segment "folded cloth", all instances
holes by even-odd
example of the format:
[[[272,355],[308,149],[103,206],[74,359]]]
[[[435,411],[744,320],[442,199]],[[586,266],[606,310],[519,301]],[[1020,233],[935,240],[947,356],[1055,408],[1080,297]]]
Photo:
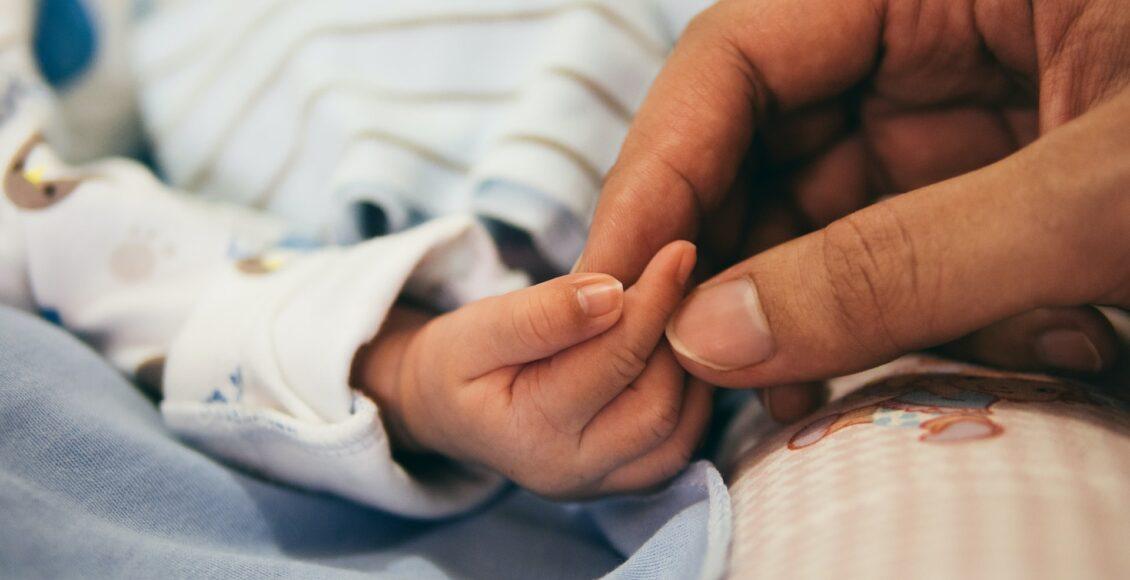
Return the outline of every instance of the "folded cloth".
[[[142,113],[161,166],[174,185],[269,209],[311,235],[329,235],[346,243],[373,233],[357,228],[358,205],[378,207],[392,232],[426,219],[452,213],[476,213],[528,232],[540,253],[560,271],[568,270],[580,252],[602,180],[614,162],[630,122],[686,20],[707,3],[702,0],[398,0],[385,2],[262,0],[240,2],[198,0],[193,2],[155,3],[138,18],[130,53],[137,73]]]

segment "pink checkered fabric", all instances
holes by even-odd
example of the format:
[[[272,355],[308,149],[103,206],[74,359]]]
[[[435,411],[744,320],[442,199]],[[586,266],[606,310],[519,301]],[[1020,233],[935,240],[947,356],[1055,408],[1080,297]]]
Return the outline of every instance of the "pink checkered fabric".
[[[1083,388],[1036,377],[1021,377],[914,359],[866,376],[839,383],[837,391],[883,375],[923,372],[961,372],[957,375],[890,379],[842,399],[800,423],[772,434],[744,452],[731,476],[735,528],[729,572],[733,578],[1130,578],[1130,415],[1114,401]],[[755,420],[746,425],[747,435],[765,427]],[[827,432],[837,420],[842,428]]]

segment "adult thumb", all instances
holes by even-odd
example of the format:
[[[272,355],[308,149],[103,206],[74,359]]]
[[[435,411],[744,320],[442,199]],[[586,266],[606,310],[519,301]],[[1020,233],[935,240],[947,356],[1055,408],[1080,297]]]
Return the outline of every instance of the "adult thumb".
[[[897,197],[862,210],[813,233],[753,257],[710,280],[689,296],[668,325],[668,339],[687,370],[712,384],[735,387],[759,387],[819,379],[867,368],[909,351],[944,343],[991,323],[1041,306],[1072,306],[1090,303],[1120,303],[1126,299],[1130,244],[1124,234],[1130,230],[1130,162],[1130,98],[1120,98],[1051,133],[1017,154],[981,170]]]

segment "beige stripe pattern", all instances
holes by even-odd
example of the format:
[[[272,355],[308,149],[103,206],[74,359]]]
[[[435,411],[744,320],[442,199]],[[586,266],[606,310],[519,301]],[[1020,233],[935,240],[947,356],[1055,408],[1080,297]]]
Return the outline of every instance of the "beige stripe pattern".
[[[305,47],[319,38],[338,36],[371,35],[383,32],[435,26],[487,25],[500,23],[542,20],[578,11],[587,12],[604,20],[632,39],[648,54],[659,61],[665,57],[666,50],[628,20],[601,2],[587,1],[534,10],[491,13],[459,13],[431,15],[373,22],[351,22],[311,29],[296,38],[284,53],[278,57],[270,72],[241,105],[236,116],[243,116],[284,73],[287,65]],[[159,137],[172,131],[186,120],[188,112],[223,69],[226,64],[239,49],[238,45],[232,47],[206,72],[198,83],[181,98],[180,105],[175,107],[167,117],[157,123],[153,129]]]
[[[382,141],[402,149],[409,151],[435,165],[452,172],[465,173],[470,169],[465,163],[447,156],[413,140],[394,134],[376,129],[366,129],[352,136],[345,149],[353,146],[358,142],[368,140]]]
[[[588,1],[548,8],[504,13],[456,13],[438,14],[376,23],[372,32],[377,32],[436,26],[463,24],[485,24],[512,21],[527,21],[554,17],[571,11],[582,10],[591,11],[622,31],[643,49],[659,58],[663,58],[668,51],[647,34],[615,12],[598,2]],[[208,48],[209,39],[204,35],[197,41],[176,51],[154,63],[147,65],[139,77],[146,82],[154,81],[189,63]],[[246,29],[255,30],[264,28],[276,17],[282,14],[302,0],[279,0],[268,4],[264,10],[252,18]],[[240,49],[238,45],[228,48],[219,62],[224,62]],[[246,36],[240,40],[249,40]]]
[[[613,93],[592,77],[574,69],[562,66],[555,66],[550,68],[548,72],[572,80],[582,87],[611,112],[626,124],[630,123],[634,114],[630,107],[623,103]]]
[[[287,170],[292,166],[306,139],[309,128],[310,116],[314,107],[326,95],[340,93],[362,96],[373,101],[389,103],[410,103],[415,105],[446,104],[486,104],[503,102],[513,98],[514,92],[498,92],[442,91],[437,92],[396,90],[385,87],[351,81],[340,81],[327,84],[317,88],[304,99],[298,117],[298,132],[291,141],[283,160],[262,191],[255,197],[254,206],[264,207],[273,193],[285,178]],[[209,177],[223,149],[223,144],[229,141],[238,128],[239,124],[228,124],[217,141],[220,144],[210,149],[208,154],[184,182],[188,189],[199,189]],[[443,159],[442,155],[429,153],[421,156],[428,160]],[[426,147],[416,144],[407,149],[413,151],[427,151]],[[403,138],[388,140],[393,145],[412,141]],[[446,169],[451,169],[452,164],[438,164]]]
[[[589,178],[595,187],[599,188],[603,184],[604,174],[586,156],[574,148],[551,137],[531,134],[514,134],[506,136],[499,140],[500,143],[520,143],[536,145],[555,152],[572,162]]]
[[[331,93],[355,94],[375,101],[393,103],[409,103],[415,105],[446,104],[497,104],[513,100],[518,94],[514,91],[478,92],[460,91],[425,92],[405,91],[350,81],[339,81],[318,87],[305,98],[298,116],[300,129],[291,141],[283,160],[262,189],[252,200],[255,207],[266,207],[286,177],[306,139],[311,111],[320,99]],[[631,123],[633,112],[605,87],[588,75],[564,66],[554,66],[546,71],[576,83],[626,125]],[[201,188],[209,178],[223,150],[223,144],[229,141],[239,126],[233,123],[225,127],[217,141],[219,145],[210,149],[208,154],[184,182],[185,187],[192,190]],[[540,137],[529,141],[564,154],[573,161],[592,179],[599,185],[603,177],[593,164],[570,148],[547,138]],[[444,157],[433,152],[420,157],[430,160]],[[428,149],[416,143],[410,150],[414,152]],[[381,139],[396,147],[403,139],[391,140]],[[453,165],[441,165],[444,169],[453,170]]]
[[[208,49],[213,40],[209,35],[199,35],[193,42],[172,52],[164,57],[146,65],[138,74],[139,80],[144,83],[156,82],[184,67],[189,65]],[[301,0],[278,0],[267,4],[264,10],[254,16],[246,26],[246,30],[259,30],[267,26],[272,19]],[[239,42],[248,40],[246,35],[240,37],[234,44],[224,51],[224,57],[229,58],[239,50]],[[236,7],[237,3],[230,3],[225,6],[230,9]]]

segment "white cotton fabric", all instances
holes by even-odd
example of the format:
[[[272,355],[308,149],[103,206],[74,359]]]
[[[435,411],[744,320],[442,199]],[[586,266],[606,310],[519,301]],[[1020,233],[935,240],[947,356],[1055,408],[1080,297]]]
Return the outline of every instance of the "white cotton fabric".
[[[635,0],[411,0],[386,2],[262,0],[233,3],[226,0],[199,0],[161,5],[139,22],[135,51],[143,112],[161,163],[173,183],[270,209],[312,234],[356,241],[351,204],[367,201],[383,209],[395,231],[434,216],[463,212],[496,219],[530,233],[538,249],[559,271],[567,271],[578,256],[603,178],[614,162],[631,120],[672,45],[672,28],[685,22],[689,7],[703,2]]]
[[[205,293],[171,347],[162,412],[171,427],[207,451],[274,478],[313,489],[332,492],[359,502],[416,517],[442,516],[470,508],[498,489],[501,478],[484,472],[426,482],[413,478],[394,460],[374,402],[349,389],[349,372],[354,353],[374,335],[402,287],[416,271],[436,259],[466,260],[492,245],[488,235],[470,219],[454,217],[433,222],[399,235],[380,238],[349,248],[336,248],[308,256],[282,254],[271,259],[296,261],[270,276],[256,277],[230,272]],[[483,287],[455,289],[450,299],[465,300],[483,292]],[[519,275],[510,279],[515,287],[525,283]],[[508,279],[499,273],[486,279]]]

